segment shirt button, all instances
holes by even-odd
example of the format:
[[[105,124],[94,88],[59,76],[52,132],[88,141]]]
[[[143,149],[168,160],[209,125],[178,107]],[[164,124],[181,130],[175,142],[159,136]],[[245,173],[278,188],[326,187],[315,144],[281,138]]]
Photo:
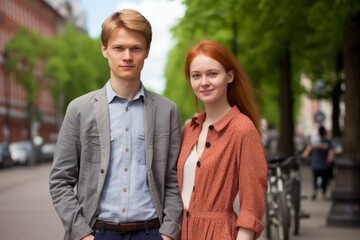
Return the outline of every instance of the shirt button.
[[[128,170],[128,168],[124,168],[124,171],[127,172]]]
[[[99,171],[103,174],[104,173],[104,169],[102,169]]]
[[[205,146],[208,148],[210,148],[211,144],[210,142],[206,142]]]
[[[214,126],[213,125],[209,125],[209,130],[213,130],[214,128]]]
[[[126,211],[125,207],[124,209],[123,207],[122,212],[125,213]]]
[[[129,130],[129,128],[125,128],[125,131],[128,132]]]
[[[126,192],[127,192],[127,188],[124,188],[123,191]]]
[[[129,110],[128,106],[127,108],[126,106],[125,111],[128,112]]]
[[[127,148],[125,148],[125,152],[128,152],[130,150]]]
[[[200,167],[201,165],[200,161],[197,161],[197,167]]]

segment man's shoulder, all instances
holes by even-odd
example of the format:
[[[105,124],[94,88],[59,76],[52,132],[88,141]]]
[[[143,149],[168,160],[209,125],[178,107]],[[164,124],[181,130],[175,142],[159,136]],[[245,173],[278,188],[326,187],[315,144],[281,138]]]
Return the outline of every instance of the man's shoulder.
[[[175,102],[174,102],[168,98],[161,95],[161,94],[154,92],[146,90],[145,91],[146,98],[149,98],[149,100],[154,102],[156,104],[163,104],[167,105],[176,106]]]
[[[82,107],[88,105],[92,105],[95,100],[105,94],[105,92],[103,88],[102,89],[98,89],[87,93],[83,95],[79,96],[74,99],[69,103],[69,107],[73,107],[77,106],[77,107],[81,106]]]
[[[94,90],[92,91],[77,97],[70,102],[80,103],[83,102],[87,102],[92,99],[94,99],[101,94],[105,90],[102,88],[100,89]]]

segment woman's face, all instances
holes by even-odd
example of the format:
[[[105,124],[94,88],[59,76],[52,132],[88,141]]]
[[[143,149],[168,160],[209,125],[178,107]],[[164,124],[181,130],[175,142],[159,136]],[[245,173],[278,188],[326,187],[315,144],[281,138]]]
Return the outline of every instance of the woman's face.
[[[200,54],[193,59],[190,66],[190,81],[192,89],[196,97],[200,100],[206,105],[213,104],[217,104],[221,102],[227,103],[227,90],[228,84],[233,81],[233,71],[226,72],[223,66],[217,61],[203,54]]]

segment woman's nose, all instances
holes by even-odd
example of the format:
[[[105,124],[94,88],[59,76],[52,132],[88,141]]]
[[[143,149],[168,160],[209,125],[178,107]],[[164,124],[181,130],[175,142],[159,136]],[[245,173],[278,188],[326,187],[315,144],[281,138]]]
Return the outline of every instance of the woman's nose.
[[[208,85],[209,83],[208,79],[206,75],[203,75],[201,78],[201,85]]]

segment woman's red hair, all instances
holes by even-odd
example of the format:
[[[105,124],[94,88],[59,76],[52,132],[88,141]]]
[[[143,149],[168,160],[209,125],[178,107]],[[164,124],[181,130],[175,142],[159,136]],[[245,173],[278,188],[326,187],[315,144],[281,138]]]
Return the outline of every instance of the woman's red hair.
[[[188,53],[186,58],[184,71],[187,79],[190,84],[190,66],[195,57],[201,54],[203,54],[219,62],[224,68],[226,72],[233,70],[234,78],[232,82],[228,84],[227,93],[227,97],[230,105],[232,106],[236,105],[242,113],[249,117],[249,118],[259,130],[260,122],[257,109],[254,98],[254,90],[252,86],[249,78],[237,60],[232,53],[219,43],[211,40],[202,40],[192,47]]]

